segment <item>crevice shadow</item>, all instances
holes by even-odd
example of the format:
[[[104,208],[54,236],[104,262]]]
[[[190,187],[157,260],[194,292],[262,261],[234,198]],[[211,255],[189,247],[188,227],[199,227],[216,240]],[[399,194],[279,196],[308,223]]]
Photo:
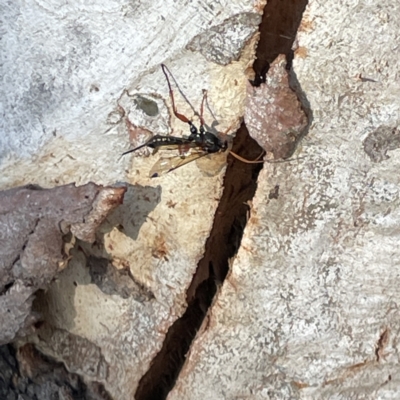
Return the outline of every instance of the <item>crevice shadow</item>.
[[[257,178],[263,164],[246,164],[233,157],[228,157],[228,166],[224,181],[224,191],[215,215],[214,224],[206,243],[204,256],[200,261],[196,272],[187,293],[187,300],[188,306],[184,314],[169,328],[161,350],[153,360],[151,366],[140,382],[135,396],[135,400],[158,400],[165,399],[172,388],[182,368],[193,340],[200,327],[216,293],[218,288],[225,278],[229,270],[229,259],[234,256],[239,248],[249,209],[247,202],[253,197],[257,186]],[[232,150],[244,157],[250,159],[255,158],[263,151],[255,140],[250,137],[244,123],[234,137]]]
[[[279,54],[285,54],[288,62],[287,70],[291,68],[291,62],[293,58],[292,46],[302,19],[303,13],[308,3],[308,0],[269,0],[265,6],[262,21],[259,27],[260,37],[257,48],[255,61],[253,67],[256,75],[252,85],[257,86],[265,82],[265,78],[271,64]]]
[[[40,321],[53,326],[58,326],[55,315],[57,306],[62,304],[63,314],[63,328],[69,330],[74,328],[76,314],[74,305],[76,288],[80,285],[96,284],[105,295],[117,295],[125,299],[130,297],[139,302],[151,301],[155,297],[150,291],[134,279],[127,263],[120,268],[116,268],[111,264],[111,259],[105,246],[104,236],[116,228],[132,239],[137,240],[140,229],[145,222],[148,216],[155,208],[160,201],[162,189],[159,185],[155,187],[135,185],[127,185],[128,189],[124,197],[123,203],[114,209],[96,231],[96,239],[94,243],[89,243],[77,239],[74,246],[70,251],[70,259],[66,268],[58,274],[57,279],[50,284],[46,292],[42,291],[37,294],[32,306],[32,311],[41,316]],[[58,300],[62,296],[62,303]]]
[[[294,154],[299,144],[302,140],[308,133],[311,126],[314,120],[313,113],[310,103],[297,78],[297,75],[292,68],[289,72],[289,85],[291,89],[295,92],[301,104],[301,106],[307,118],[307,123],[306,125],[297,136],[294,144],[292,153],[288,156],[290,157]]]

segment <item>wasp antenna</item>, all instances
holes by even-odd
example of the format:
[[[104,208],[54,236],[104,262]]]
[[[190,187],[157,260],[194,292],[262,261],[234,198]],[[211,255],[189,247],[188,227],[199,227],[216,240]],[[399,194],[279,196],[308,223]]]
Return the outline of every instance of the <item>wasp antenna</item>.
[[[200,117],[200,122],[201,126],[204,126],[205,124],[204,117],[203,119],[204,109],[204,104],[207,98],[207,90],[203,89],[203,98],[201,103],[200,114],[199,119]]]
[[[265,152],[264,151],[256,158],[258,159],[252,160],[248,160],[240,156],[234,152],[233,151],[229,151],[229,153],[237,159],[245,163],[250,164],[255,164],[264,163],[264,160],[259,160],[262,155],[264,155]]]
[[[185,115],[178,113],[177,108],[175,104],[173,91],[172,88],[167,72],[173,77],[173,76],[167,67],[163,64],[161,64],[162,70],[165,76],[168,85],[170,98],[172,103],[173,113],[174,111],[175,116],[183,122],[191,124],[191,122]]]

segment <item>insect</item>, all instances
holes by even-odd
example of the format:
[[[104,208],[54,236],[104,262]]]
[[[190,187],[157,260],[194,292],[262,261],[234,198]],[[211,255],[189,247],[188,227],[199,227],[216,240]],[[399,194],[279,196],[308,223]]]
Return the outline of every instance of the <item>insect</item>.
[[[205,126],[205,122],[203,117],[204,105],[207,96],[207,92],[203,90],[203,98],[201,104],[199,117],[200,121],[200,125],[199,130],[193,123],[193,122],[184,115],[179,113],[175,104],[173,90],[169,78],[168,73],[172,75],[165,65],[161,64],[162,70],[166,78],[169,90],[169,94],[171,101],[174,114],[181,121],[189,124],[190,134],[188,137],[183,137],[156,135],[145,143],[133,149],[124,152],[122,156],[136,151],[144,147],[149,147],[154,149],[153,155],[160,147],[169,150],[178,150],[178,155],[174,157],[162,158],[153,166],[149,174],[151,178],[170,172],[182,166],[209,154],[225,152],[228,148],[227,142],[223,141],[211,132],[206,131]],[[231,154],[240,160],[247,163],[261,163],[264,161],[254,160],[247,160],[230,151]]]

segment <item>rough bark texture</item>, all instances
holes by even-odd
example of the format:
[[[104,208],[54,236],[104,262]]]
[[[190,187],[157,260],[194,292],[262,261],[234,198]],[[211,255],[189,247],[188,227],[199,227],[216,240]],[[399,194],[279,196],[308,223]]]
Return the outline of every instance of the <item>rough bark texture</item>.
[[[169,400],[228,399],[399,398],[398,319],[400,192],[398,149],[400,98],[397,83],[400,67],[396,47],[400,30],[398,3],[344,0],[319,2],[310,0],[294,47],[293,70],[287,75],[281,58],[268,69],[278,53],[274,50],[261,52],[255,67],[257,88],[247,87],[257,36],[257,23],[264,2],[231,1],[215,2],[188,1],[151,2],[61,3],[52,0],[30,4],[14,2],[3,6],[4,32],[1,45],[4,117],[0,123],[0,184],[3,189],[31,182],[46,187],[73,182],[129,182],[123,205],[114,210],[98,228],[92,245],[79,240],[71,250],[69,264],[45,290],[39,293],[32,307],[44,320],[29,339],[35,347],[16,346],[20,364],[43,365],[28,360],[41,358],[41,350],[59,372],[60,363],[89,386],[99,384],[100,392],[120,400],[133,399],[142,380],[191,301],[201,301],[193,293],[210,282],[218,297],[200,303],[198,311],[207,317],[198,332]],[[158,64],[166,63],[176,79],[171,78],[178,110],[197,123],[203,88],[209,90],[204,115],[208,129],[215,131],[235,130],[244,115],[252,135],[277,157],[286,157],[296,150],[291,162],[264,165],[253,202],[245,201],[249,212],[247,224],[237,257],[225,261],[231,269],[224,281],[214,271],[215,258],[207,252],[207,265],[196,274],[217,210],[222,216],[234,202],[219,208],[227,154],[205,157],[155,181],[147,176],[160,154],[145,158],[145,151],[118,160],[120,153],[156,134],[188,135],[188,126],[173,115],[168,88]],[[19,220],[17,231],[27,232],[14,243],[22,247],[30,233],[53,234],[48,240],[39,240],[47,256],[43,258],[28,241],[24,261],[29,261],[33,272],[41,271],[33,281],[43,283],[42,259],[57,272],[61,244],[53,222]],[[261,46],[274,28],[298,17],[298,13],[286,18],[284,12],[300,2],[270,0],[263,18]],[[32,293],[28,291],[3,306],[13,306],[22,317],[4,330],[11,339],[21,327],[31,324],[24,316],[30,308]],[[19,283],[5,279],[3,299],[19,291]],[[93,239],[80,223],[76,221],[74,235]],[[78,393],[80,386],[72,374],[64,379]],[[15,261],[18,254],[10,247],[4,260]],[[279,41],[292,37],[294,31],[284,32]],[[231,231],[220,229],[228,242]],[[369,26],[373,40],[369,40],[364,27]],[[243,217],[232,229],[245,224]]]
[[[120,154],[156,134],[189,135],[189,127],[173,115],[167,84],[159,64],[165,63],[173,75],[171,79],[177,108],[198,126],[203,89],[209,90],[203,114],[208,131],[226,132],[230,142],[232,132],[240,126],[243,115],[247,75],[251,70],[263,3],[244,0],[213,2],[193,1],[142,2],[120,1],[89,3],[48,0],[29,4],[15,2],[3,6],[4,32],[0,49],[4,117],[0,122],[0,187],[7,188],[29,183],[50,187],[71,182],[107,184],[124,181],[129,183],[124,203],[111,214],[96,232],[95,242],[90,245],[79,239],[72,250],[69,265],[34,302],[33,309],[45,317],[31,341],[46,355],[64,363],[69,372],[81,374],[85,382],[101,382],[113,398],[133,399],[140,380],[161,348],[170,326],[185,312],[187,305],[186,293],[202,256],[221,194],[227,153],[204,158],[183,167],[167,176],[154,180],[148,178],[150,169],[164,152],[151,156],[145,151],[120,158]]]
[[[245,121],[250,133],[267,152],[271,152],[276,159],[286,158],[293,154],[299,141],[305,134],[308,123],[307,115],[303,109],[300,100],[295,92],[289,85],[289,73],[286,68],[287,61],[284,55],[280,55],[271,65],[265,83],[261,83],[259,87],[253,87],[249,82],[247,86],[247,94],[245,114]]]
[[[35,400],[39,399],[43,400],[62,399],[73,400],[77,399],[94,400],[111,400],[112,398],[106,391],[102,385],[96,382],[86,384],[80,376],[68,372],[62,363],[57,363],[38,352],[32,344],[26,344],[15,351],[12,345],[5,345],[0,347],[0,398],[3,400],[13,400],[17,399],[31,400]]]
[[[93,184],[77,187],[72,184],[54,189],[43,189],[31,186],[0,192],[0,327],[0,344],[8,343],[17,336],[26,335],[35,320],[41,316],[31,314],[32,302],[36,291],[47,286],[50,282],[68,263],[70,245],[62,240],[71,230],[77,238],[94,241],[95,231],[111,210],[121,203],[125,188],[104,188]]]
[[[397,82],[400,69],[398,53],[393,51],[400,30],[399,19],[392,17],[400,12],[399,4],[390,2],[310,1],[300,27],[293,65],[298,84],[307,100],[303,106],[313,112],[309,131],[297,153],[299,161],[279,164],[266,164],[260,175],[251,213],[239,252],[202,329],[198,334],[176,385],[168,399],[317,399],[400,398],[399,364],[399,264],[400,188],[398,134],[400,100]],[[366,40],[365,26],[373,40]]]

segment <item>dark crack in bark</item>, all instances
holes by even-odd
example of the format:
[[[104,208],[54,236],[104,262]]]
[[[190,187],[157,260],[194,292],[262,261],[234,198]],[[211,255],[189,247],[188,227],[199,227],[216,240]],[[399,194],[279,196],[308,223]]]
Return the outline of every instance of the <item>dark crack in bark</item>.
[[[139,400],[164,399],[172,388],[184,363],[186,355],[194,338],[202,323],[217,290],[224,280],[229,270],[229,261],[237,252],[248,217],[249,207],[247,203],[254,195],[257,185],[257,178],[263,164],[246,164],[229,156],[227,170],[224,181],[224,191],[215,216],[214,224],[207,242],[203,259],[199,262],[197,271],[187,292],[187,298],[188,306],[184,315],[173,324],[167,334],[162,348],[153,361],[149,370],[141,380],[135,398]],[[235,137],[232,151],[248,159],[255,159],[262,151],[261,147],[249,136],[246,128],[243,123]]]
[[[162,349],[154,359],[151,366],[140,382],[135,396],[135,400],[160,400],[166,398],[174,385],[184,364],[186,355],[196,335],[202,324],[215,295],[228,273],[230,259],[234,257],[239,247],[250,209],[249,204],[255,193],[257,185],[257,177],[263,165],[257,164],[245,164],[229,156],[224,183],[224,191],[215,216],[213,228],[207,241],[204,258],[199,262],[197,271],[187,292],[188,307],[184,315],[173,324],[167,334]],[[264,80],[270,64],[280,54],[285,54],[287,59],[287,68],[290,69],[293,53],[291,48],[308,0],[297,1],[293,0],[273,0],[268,2],[264,12],[264,16],[259,28],[261,35],[256,55],[257,59],[254,65],[256,76],[253,85],[260,85]],[[246,127],[243,123],[234,140],[233,151],[248,159],[254,159],[258,157],[262,149],[249,135]]]

